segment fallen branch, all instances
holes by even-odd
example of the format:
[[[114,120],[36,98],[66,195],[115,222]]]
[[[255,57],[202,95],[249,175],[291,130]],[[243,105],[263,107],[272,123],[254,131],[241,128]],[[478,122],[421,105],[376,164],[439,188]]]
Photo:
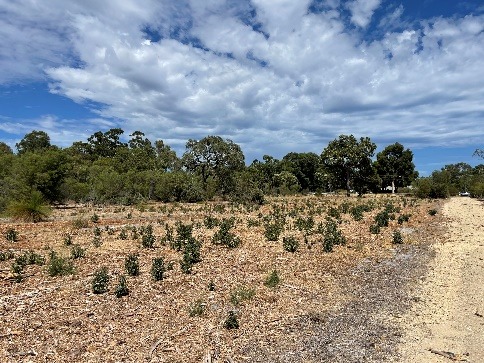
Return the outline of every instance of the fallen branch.
[[[453,361],[469,361],[465,358],[461,356],[463,355],[453,353],[453,352],[440,351],[433,349],[429,349],[429,351],[433,353],[447,358],[452,360]]]

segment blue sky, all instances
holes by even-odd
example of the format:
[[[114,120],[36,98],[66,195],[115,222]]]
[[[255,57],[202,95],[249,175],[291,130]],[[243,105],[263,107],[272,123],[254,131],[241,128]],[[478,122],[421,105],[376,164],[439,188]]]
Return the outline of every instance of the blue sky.
[[[139,129],[153,141],[161,138],[181,155],[187,140],[215,134],[232,140],[241,146],[248,162],[267,154],[280,158],[290,151],[320,153],[327,143],[342,134],[370,137],[381,148],[398,141],[415,152],[414,162],[422,176],[451,163],[466,162],[474,166],[482,161],[472,155],[473,151],[484,146],[484,1],[423,0],[419,1],[361,0],[164,0],[47,0],[0,0],[0,139],[13,147],[26,133],[34,130],[46,130],[54,144],[64,147],[87,138],[96,131],[121,126],[126,136]]]

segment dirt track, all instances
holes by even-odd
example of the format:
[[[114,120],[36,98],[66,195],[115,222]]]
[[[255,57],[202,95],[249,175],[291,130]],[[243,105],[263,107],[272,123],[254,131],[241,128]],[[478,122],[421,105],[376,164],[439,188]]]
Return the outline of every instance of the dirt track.
[[[456,197],[449,200],[443,207],[443,213],[448,219],[448,230],[442,243],[438,243],[434,246],[436,254],[429,267],[428,275],[419,287],[415,303],[403,321],[403,343],[400,348],[402,362],[439,362],[464,361],[475,363],[484,362],[484,202],[473,199]]]

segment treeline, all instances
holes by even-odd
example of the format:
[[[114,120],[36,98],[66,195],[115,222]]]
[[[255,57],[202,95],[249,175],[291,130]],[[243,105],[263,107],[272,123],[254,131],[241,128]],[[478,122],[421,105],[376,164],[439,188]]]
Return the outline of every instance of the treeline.
[[[13,203],[43,200],[47,203],[81,202],[130,204],[148,200],[194,202],[211,199],[217,196],[241,202],[263,203],[264,195],[273,195],[316,192],[329,192],[342,189],[348,193],[382,192],[390,187],[394,190],[411,185],[415,180],[418,188],[430,190],[427,196],[446,196],[465,189],[479,191],[482,196],[483,180],[482,165],[473,169],[465,163],[447,167],[443,171],[434,173],[431,178],[419,179],[413,163],[413,153],[398,143],[390,145],[375,156],[376,145],[368,138],[357,139],[352,135],[342,135],[330,142],[320,155],[313,153],[289,153],[279,160],[267,155],[247,166],[241,148],[232,141],[216,136],[208,136],[200,140],[188,140],[184,154],[180,156],[161,140],[151,141],[140,130],[132,133],[128,142],[122,142],[123,129],[114,128],[105,132],[99,131],[90,136],[86,141],[78,141],[64,149],[51,144],[49,135],[43,131],[31,131],[16,146],[17,154],[4,142],[0,142],[0,211],[4,211]]]

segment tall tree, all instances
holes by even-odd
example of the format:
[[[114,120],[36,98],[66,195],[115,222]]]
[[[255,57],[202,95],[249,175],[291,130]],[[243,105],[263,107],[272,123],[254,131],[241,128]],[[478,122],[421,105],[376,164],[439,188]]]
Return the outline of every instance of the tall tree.
[[[10,146],[5,143],[0,141],[0,155],[11,154],[13,154],[13,152]]]
[[[18,143],[16,145],[17,150],[19,155],[23,154],[27,152],[38,152],[46,149],[51,148],[50,137],[46,132],[42,131],[33,130],[33,131],[25,135],[22,140]]]
[[[320,169],[321,165],[321,159],[317,154],[309,152],[307,153],[300,153],[290,152],[282,158],[283,169],[293,174],[297,179],[302,190],[310,191],[314,191],[318,188],[317,181],[317,173]]]
[[[239,171],[244,169],[244,155],[240,147],[231,140],[225,140],[218,136],[208,136],[198,141],[191,139],[186,143],[186,151],[182,158],[183,164],[189,171],[194,172],[201,176],[202,182],[206,188],[209,178],[213,178],[218,190],[224,194],[229,193],[233,187],[233,183],[234,172]]]
[[[116,153],[119,149],[128,146],[120,141],[120,136],[125,132],[119,128],[113,128],[105,132],[99,131],[90,136],[87,141],[88,141],[90,152],[94,157],[114,157]]]
[[[388,146],[382,151],[377,154],[377,158],[375,165],[384,187],[391,185],[392,187],[392,193],[395,193],[399,187],[408,186],[417,178],[418,174],[415,170],[415,166],[413,162],[413,152],[408,149],[404,149],[403,145],[397,142]]]
[[[376,146],[368,137],[362,138],[358,141],[353,135],[341,135],[336,139],[331,141],[321,154],[321,158],[323,167],[328,173],[332,175],[332,179],[337,183],[336,187],[342,187],[346,189],[348,197],[353,186],[360,194],[369,186],[374,183],[374,178],[375,172],[371,158],[373,157]]]

